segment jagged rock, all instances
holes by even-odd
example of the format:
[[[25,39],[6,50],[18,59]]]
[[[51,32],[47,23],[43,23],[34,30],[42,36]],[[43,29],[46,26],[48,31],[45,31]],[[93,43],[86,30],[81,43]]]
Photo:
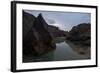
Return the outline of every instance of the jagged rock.
[[[78,44],[90,46],[91,34],[91,27],[90,23],[84,23],[80,24],[76,26],[73,27],[69,33],[69,37],[68,35],[67,40],[69,40],[75,43],[76,44]]]
[[[36,46],[35,44],[34,50],[35,49],[37,53],[41,54],[49,50],[54,49],[50,47],[54,47],[52,45],[52,40],[53,40],[49,32],[48,31],[48,25],[40,13],[39,16],[35,19],[33,27],[34,30],[37,31],[37,36],[38,34],[37,39],[38,42]],[[55,44],[54,43],[54,45],[55,45]]]
[[[34,35],[32,30],[31,29],[33,25],[33,23],[36,18],[36,17],[24,11],[23,12],[23,53],[26,54],[32,53],[33,48],[32,50],[33,47],[31,46],[35,45],[36,41],[36,39],[35,35]],[[34,44],[32,43],[34,40]]]
[[[37,18],[30,14],[23,11],[23,28],[24,26],[23,31],[23,38],[24,36],[23,41],[23,53],[26,54],[32,54],[30,53],[37,55],[43,54],[49,52],[49,51],[54,49],[56,47],[55,43],[52,42],[52,40],[53,40],[51,35],[48,30],[48,25],[40,13],[39,16]]]
[[[30,30],[33,25],[33,23],[36,18],[36,17],[31,14],[27,13],[28,12],[23,11],[23,37],[25,38],[27,34]]]
[[[66,31],[61,30],[57,27],[56,26],[48,25],[48,30],[51,34],[53,38],[60,37],[64,37],[68,35],[68,32]]]

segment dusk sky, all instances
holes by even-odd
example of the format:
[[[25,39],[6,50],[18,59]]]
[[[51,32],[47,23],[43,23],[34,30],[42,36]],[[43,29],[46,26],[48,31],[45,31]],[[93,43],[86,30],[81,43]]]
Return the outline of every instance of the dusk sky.
[[[42,13],[43,18],[44,18],[49,25],[53,25],[59,27],[59,29],[67,31],[71,30],[72,27],[77,25],[81,23],[91,23],[91,14],[90,13],[86,13],[72,12],[57,12],[51,11],[53,12],[49,11],[39,11],[29,10],[25,10],[25,12],[27,12],[35,16],[36,18],[38,15],[38,14]]]

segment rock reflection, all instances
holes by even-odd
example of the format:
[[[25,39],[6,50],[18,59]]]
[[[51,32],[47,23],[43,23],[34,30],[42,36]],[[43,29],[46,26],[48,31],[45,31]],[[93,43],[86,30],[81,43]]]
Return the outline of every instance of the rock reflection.
[[[63,37],[59,37],[55,39],[56,45],[56,49],[49,52],[45,54],[38,56],[28,55],[30,56],[23,56],[25,57],[24,60],[26,62],[43,62],[47,61],[45,62],[50,61],[56,61],[71,60],[77,60],[90,59],[90,48],[88,47],[89,48],[85,47],[80,47],[78,44],[77,46],[73,43],[69,41],[65,41],[64,39],[66,38]]]

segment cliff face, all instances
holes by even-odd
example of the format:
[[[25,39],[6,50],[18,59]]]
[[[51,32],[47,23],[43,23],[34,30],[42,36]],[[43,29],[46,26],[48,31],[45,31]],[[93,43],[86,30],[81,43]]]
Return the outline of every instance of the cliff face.
[[[51,35],[48,30],[48,25],[40,13],[39,16],[37,18],[30,14],[25,12],[23,12],[23,26],[24,24],[23,29],[23,38],[24,36],[23,41],[23,52],[24,54],[28,54],[32,53],[36,55],[44,54],[44,53],[48,52],[56,47],[55,43],[52,43],[52,39],[53,40]]]
[[[33,28],[32,28],[35,35],[37,39],[37,44],[33,46],[36,52],[41,54],[46,52],[56,47],[52,47],[56,44],[52,44],[52,40],[53,40],[49,32],[48,31],[48,25],[43,18],[41,14],[39,14],[39,15],[35,20],[33,24]]]
[[[68,33],[67,31],[60,30],[59,28],[51,25],[48,25],[48,30],[51,34],[53,38],[60,37],[66,37]]]
[[[80,24],[76,26],[73,27],[69,33],[69,37],[68,35],[67,40],[69,40],[73,42],[78,44],[90,46],[91,34],[91,27],[89,23],[83,23],[81,24]]]
[[[36,38],[34,34],[33,33],[32,29],[31,29],[33,25],[33,23],[35,20],[37,18],[32,15],[23,11],[23,54],[27,54],[32,53],[33,48],[32,50],[33,47],[31,46],[35,44],[36,43],[32,44],[33,41],[36,42]]]
[[[27,34],[30,30],[33,25],[33,23],[36,18],[36,17],[30,14],[23,11],[23,31],[24,29],[23,34],[24,39],[25,38]]]

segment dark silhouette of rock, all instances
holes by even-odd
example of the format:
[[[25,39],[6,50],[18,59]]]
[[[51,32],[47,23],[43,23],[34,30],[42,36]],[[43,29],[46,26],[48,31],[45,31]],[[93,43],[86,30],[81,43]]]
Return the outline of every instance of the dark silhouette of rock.
[[[73,41],[73,42],[78,44],[90,46],[91,34],[91,27],[90,23],[83,23],[78,25],[73,27],[69,33],[69,37],[68,35],[67,40]]]
[[[53,38],[59,37],[63,37],[67,36],[68,32],[66,31],[61,30],[57,27],[56,26],[48,25],[48,30],[51,34]]]
[[[23,10],[23,37],[25,38],[28,32],[29,32],[33,25],[33,23],[36,18],[36,17],[31,14],[28,13]]]
[[[39,16],[35,19],[34,23],[33,28],[37,33],[36,32],[37,36],[37,41],[38,41],[36,45],[34,46],[34,50],[35,49],[37,53],[41,54],[47,52],[47,51],[52,49],[56,47],[52,47],[56,44],[52,44],[52,40],[53,40],[49,32],[48,31],[48,25],[40,13]]]
[[[33,23],[36,18],[36,17],[24,11],[23,12],[23,53],[26,54],[32,53],[33,49],[32,50],[33,47],[31,46],[35,45],[36,41],[36,38],[34,34],[33,33],[32,29],[31,29],[33,25]],[[34,40],[34,44],[32,43]]]
[[[56,47],[55,43],[52,42],[52,40],[53,40],[51,35],[48,30],[48,25],[42,16],[42,14],[39,14],[39,16],[37,18],[30,14],[23,11],[23,52],[25,55],[29,54],[38,55],[43,54],[49,52],[49,51],[54,49]]]

